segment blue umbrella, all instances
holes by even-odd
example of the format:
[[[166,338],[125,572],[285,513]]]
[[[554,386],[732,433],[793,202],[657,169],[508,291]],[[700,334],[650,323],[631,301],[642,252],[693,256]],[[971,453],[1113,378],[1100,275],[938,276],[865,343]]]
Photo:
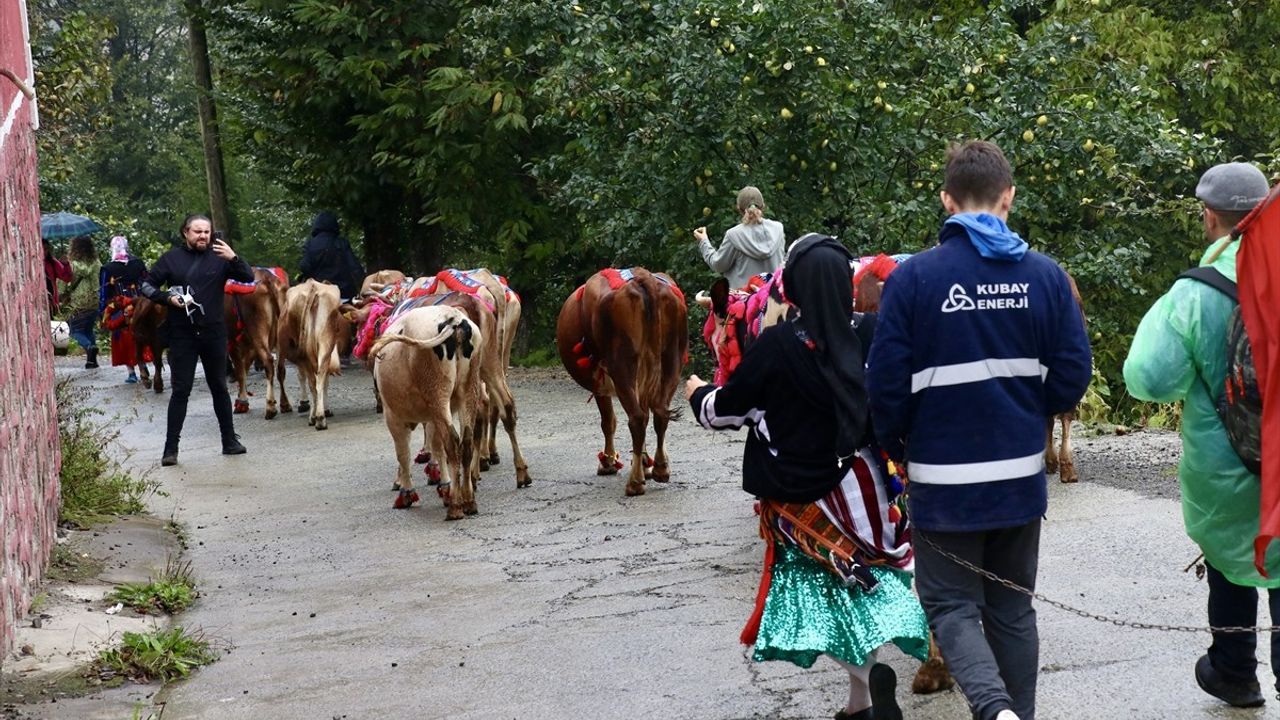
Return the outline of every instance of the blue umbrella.
[[[56,212],[58,213],[42,214],[40,224],[42,238],[47,240],[85,235],[102,230],[101,226],[90,218],[66,212]]]

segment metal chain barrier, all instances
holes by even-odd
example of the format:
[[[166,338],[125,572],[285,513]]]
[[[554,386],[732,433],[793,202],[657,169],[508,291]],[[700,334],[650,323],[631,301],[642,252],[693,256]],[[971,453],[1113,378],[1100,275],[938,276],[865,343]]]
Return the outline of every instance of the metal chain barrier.
[[[921,540],[941,556],[960,566],[1016,592],[1029,596],[1045,604],[1084,618],[1110,624],[1119,627],[1140,630],[1149,630],[1196,633],[1206,632],[1211,633],[1217,632],[1238,633],[1280,632],[1280,626],[1257,626],[1251,627],[1235,626],[1219,627],[1163,624],[1132,621],[1106,615],[1089,612],[1052,599],[999,576],[953,554],[942,549],[926,536],[918,532],[913,534],[914,539]]]

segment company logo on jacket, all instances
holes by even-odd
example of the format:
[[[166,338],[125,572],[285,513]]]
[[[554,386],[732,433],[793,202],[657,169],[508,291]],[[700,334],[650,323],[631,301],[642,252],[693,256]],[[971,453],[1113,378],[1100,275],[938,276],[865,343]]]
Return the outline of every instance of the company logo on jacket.
[[[941,305],[941,313],[951,313],[959,311],[984,310],[1024,309],[1029,307],[1028,293],[1029,283],[1011,283],[977,284],[975,294],[979,296],[1000,296],[998,297],[980,297],[975,301],[961,284],[957,283],[952,285],[946,298]]]

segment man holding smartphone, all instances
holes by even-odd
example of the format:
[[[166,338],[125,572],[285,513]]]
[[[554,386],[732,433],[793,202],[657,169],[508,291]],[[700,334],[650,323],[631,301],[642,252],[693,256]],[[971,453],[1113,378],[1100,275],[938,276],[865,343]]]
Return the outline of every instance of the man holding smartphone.
[[[226,279],[253,282],[253,269],[222,240],[221,232],[212,232],[211,221],[204,215],[193,214],[186,218],[181,228],[184,244],[161,255],[142,284],[141,292],[154,302],[168,305],[169,358],[172,392],[168,408],[166,439],[161,464],[169,467],[177,463],[178,445],[194,380],[195,363],[199,360],[206,376],[221,434],[223,455],[238,455],[246,452],[234,430],[232,408],[226,384],[227,332],[223,319],[224,289]]]

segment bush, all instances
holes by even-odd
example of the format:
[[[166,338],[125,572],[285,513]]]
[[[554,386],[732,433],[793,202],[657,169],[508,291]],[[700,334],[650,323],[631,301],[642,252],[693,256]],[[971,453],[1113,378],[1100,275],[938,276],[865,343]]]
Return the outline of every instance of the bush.
[[[144,509],[143,498],[157,490],[157,483],[145,478],[134,478],[107,454],[107,449],[118,437],[119,433],[94,419],[103,412],[86,404],[87,392],[74,386],[68,379],[58,381],[55,389],[62,460],[59,476],[61,485],[60,521],[83,529],[110,516],[137,513]]]

